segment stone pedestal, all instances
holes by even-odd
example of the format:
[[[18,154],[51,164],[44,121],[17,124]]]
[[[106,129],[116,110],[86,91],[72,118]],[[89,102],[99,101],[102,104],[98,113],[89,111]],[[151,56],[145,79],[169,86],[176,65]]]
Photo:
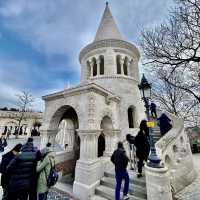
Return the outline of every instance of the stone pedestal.
[[[77,161],[75,173],[75,179],[73,187],[73,192],[76,197],[81,200],[88,200],[94,193],[95,187],[100,184],[101,172],[101,164],[99,159],[92,161],[85,162],[83,161]]]
[[[167,168],[153,168],[146,166],[145,167],[146,182],[147,192],[147,199],[150,200],[172,200],[172,196],[170,184],[170,180]]]
[[[75,172],[75,181],[73,187],[73,192],[76,197],[81,200],[88,200],[90,196],[94,194],[95,187],[100,183],[101,173],[101,166],[100,159],[97,158],[98,138],[101,132],[101,130],[77,130],[81,140],[80,147],[80,158],[77,162]]]

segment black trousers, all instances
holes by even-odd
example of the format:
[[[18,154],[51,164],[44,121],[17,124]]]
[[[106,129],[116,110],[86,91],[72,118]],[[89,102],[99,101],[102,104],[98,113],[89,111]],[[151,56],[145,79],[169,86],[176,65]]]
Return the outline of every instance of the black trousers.
[[[2,200],[7,200],[8,198],[8,191],[7,187],[4,187],[3,190]]]
[[[139,159],[137,165],[138,163],[138,173],[140,173],[141,175],[142,171],[143,163],[143,159],[139,158],[141,159]]]
[[[9,191],[8,189],[8,193],[7,198],[6,200],[28,200],[29,191],[27,190],[26,190],[10,191],[12,190]]]
[[[46,193],[41,193],[37,196],[39,196],[39,200],[47,200],[47,198],[48,192],[44,192]]]

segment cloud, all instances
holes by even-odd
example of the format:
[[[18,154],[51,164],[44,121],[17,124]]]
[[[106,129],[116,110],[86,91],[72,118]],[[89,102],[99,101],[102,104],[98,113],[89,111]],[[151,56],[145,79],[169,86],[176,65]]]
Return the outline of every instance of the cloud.
[[[13,93],[20,91],[25,88],[30,90],[37,98],[43,95],[56,90],[63,90],[69,80],[73,85],[79,83],[80,71],[80,65],[78,59],[80,50],[89,43],[93,41],[105,6],[105,2],[101,0],[75,0],[71,1],[67,0],[36,0],[32,1],[26,0],[8,0],[0,2],[0,38],[1,42],[0,51],[0,88],[3,92],[0,96],[0,104],[11,104],[14,100]],[[110,0],[109,3],[114,17],[124,38],[137,44],[139,39],[140,33],[142,29],[159,23],[165,19],[167,15],[168,9],[172,4],[172,0],[162,0],[158,1],[148,0],[143,1],[137,0]],[[42,103],[38,100],[38,106]]]

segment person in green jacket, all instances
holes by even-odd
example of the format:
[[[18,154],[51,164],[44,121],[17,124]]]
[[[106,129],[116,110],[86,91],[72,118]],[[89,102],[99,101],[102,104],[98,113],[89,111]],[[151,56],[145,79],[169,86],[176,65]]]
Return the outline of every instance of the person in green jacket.
[[[50,150],[51,144],[52,143],[47,143],[46,148],[45,147],[42,151],[41,149],[41,157],[42,157],[41,161],[38,162],[37,167],[38,179],[37,186],[38,200],[47,200],[48,190],[49,192],[49,187],[47,185],[47,179],[51,169],[52,168],[50,167],[55,165],[54,154],[55,153]]]

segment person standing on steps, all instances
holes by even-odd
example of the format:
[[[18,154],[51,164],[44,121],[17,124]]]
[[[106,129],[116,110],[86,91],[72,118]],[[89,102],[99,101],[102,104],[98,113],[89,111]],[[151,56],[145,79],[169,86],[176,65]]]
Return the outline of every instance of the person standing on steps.
[[[157,116],[156,105],[153,101],[150,105],[151,116],[156,119],[157,119]]]
[[[126,154],[126,152],[123,146],[123,144],[122,142],[118,142],[118,145],[117,150],[115,150],[111,157],[111,160],[112,162],[115,166],[115,175],[116,181],[115,196],[115,200],[120,200],[120,195],[121,185],[123,178],[125,181],[125,183],[123,192],[124,198],[122,199],[126,200],[129,199],[128,193],[129,189],[129,176],[127,171],[127,167],[128,165],[129,159]]]
[[[164,113],[162,114],[161,115],[157,120],[158,120],[158,123],[160,127],[161,136],[163,136],[172,128],[171,119]]]
[[[149,155],[150,149],[149,141],[146,135],[147,128],[148,128],[146,124],[147,121],[146,120],[142,120],[140,124],[140,129],[138,133],[135,138],[136,154],[137,158],[139,159],[138,162],[138,173],[137,177],[139,178],[142,177],[142,169],[144,160],[147,161]]]

